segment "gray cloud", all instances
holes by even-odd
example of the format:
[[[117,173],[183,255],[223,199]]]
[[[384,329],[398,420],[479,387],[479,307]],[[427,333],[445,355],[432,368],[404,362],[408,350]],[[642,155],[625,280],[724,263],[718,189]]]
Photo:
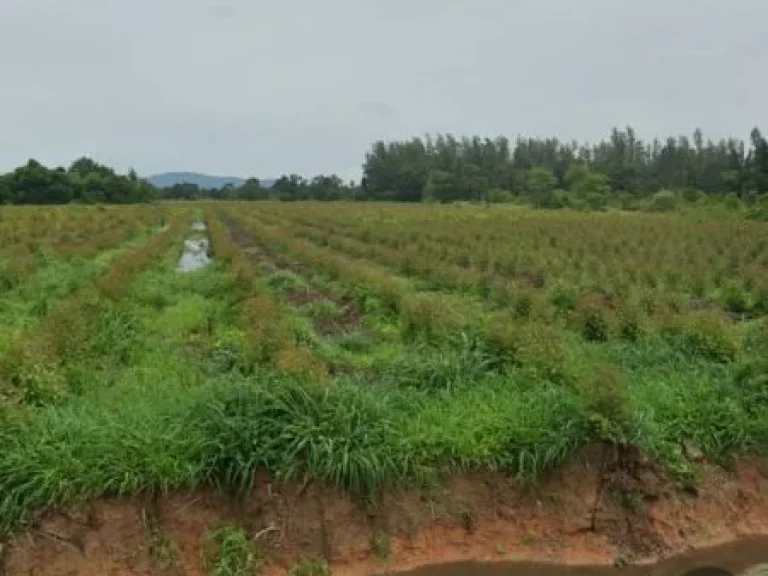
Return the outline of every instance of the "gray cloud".
[[[700,125],[707,136],[747,136],[753,124],[766,125],[768,81],[762,73],[768,41],[763,28],[768,19],[768,2],[757,0],[415,0],[225,0],[0,0],[0,170],[7,170],[33,156],[49,164],[65,163],[86,152],[121,169],[134,166],[142,173],[186,169],[267,177],[287,171],[356,173],[369,143],[380,138],[399,138],[431,132],[490,135],[554,135],[595,141],[615,125],[633,124],[641,136],[688,133]]]

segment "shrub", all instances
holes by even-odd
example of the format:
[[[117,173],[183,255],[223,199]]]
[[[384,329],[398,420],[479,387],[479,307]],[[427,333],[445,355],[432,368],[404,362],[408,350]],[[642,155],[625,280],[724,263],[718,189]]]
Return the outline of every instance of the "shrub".
[[[548,299],[558,312],[562,314],[567,314],[571,312],[575,309],[578,297],[577,291],[574,288],[564,284],[558,284],[549,289],[548,295]]]
[[[719,363],[728,363],[736,360],[741,350],[741,343],[737,333],[732,328],[731,324],[721,314],[704,312],[697,312],[687,316],[674,318],[668,321],[662,328],[662,332],[673,342],[677,342],[688,354]]]
[[[25,342],[23,348],[17,348],[0,361],[0,401],[11,401],[27,406],[43,406],[57,402],[67,393],[66,381],[55,363],[43,352],[31,342]]]
[[[491,323],[486,334],[488,348],[498,364],[519,367],[541,378],[555,382],[569,381],[572,375],[568,369],[562,331],[559,327],[539,322],[517,322],[502,318],[498,318]]]
[[[628,192],[624,191],[620,191],[614,195],[618,201],[619,206],[621,210],[628,211],[635,211],[640,207],[640,203],[638,199],[634,196]]]
[[[752,205],[747,213],[747,218],[753,220],[764,221],[768,221],[768,197],[764,198],[760,198]]]
[[[618,320],[618,324],[619,334],[621,338],[630,342],[635,342],[645,333],[645,325],[644,317],[639,307],[631,303],[627,303],[620,308]]]
[[[649,206],[649,210],[655,212],[667,212],[674,211],[678,205],[678,197],[671,191],[664,190],[659,192],[658,192],[652,196]]]
[[[721,291],[721,299],[726,309],[735,314],[745,314],[750,308],[749,296],[737,282],[733,281],[728,281]]]
[[[585,202],[589,209],[595,211],[603,211],[607,210],[609,202],[609,197],[608,195],[595,192],[591,192],[585,197]]]
[[[732,192],[726,195],[723,200],[723,204],[725,208],[731,211],[735,211],[739,210],[742,206],[742,202],[737,194]]]
[[[516,293],[513,299],[512,308],[515,315],[519,318],[529,318],[533,309],[533,295],[528,292],[521,291],[521,292]]]
[[[404,338],[411,340],[421,338],[431,342],[437,342],[454,333],[465,330],[470,324],[453,298],[438,294],[423,294],[417,293],[404,298],[400,314],[401,328]]]
[[[519,356],[521,341],[521,327],[520,323],[501,318],[497,318],[490,325],[487,332],[487,344],[491,353],[494,355],[498,364],[502,366],[513,366],[519,362]]]
[[[606,365],[598,365],[587,375],[581,379],[579,387],[584,399],[588,417],[593,433],[598,441],[620,444],[626,444],[631,435],[632,414],[628,390],[622,374],[618,366]]]
[[[576,325],[581,333],[585,340],[599,342],[606,341],[610,338],[611,326],[611,312],[601,300],[601,296],[594,294],[589,294],[581,298],[577,305],[575,312],[575,317]]]
[[[300,376],[312,381],[317,381],[327,377],[327,369],[324,364],[307,350],[290,345],[285,345],[277,351],[274,361],[275,368],[280,372],[296,376]]]
[[[510,203],[515,202],[516,198],[511,191],[495,188],[490,191],[488,196],[490,203]]]
[[[249,350],[247,350],[248,357],[255,363],[270,363],[281,346],[288,340],[289,336],[282,323],[283,315],[279,305],[267,294],[255,294],[245,299],[241,304],[245,323],[245,328],[249,334]]]
[[[701,197],[701,193],[694,188],[687,187],[682,190],[682,197],[686,202],[693,203],[697,202]]]

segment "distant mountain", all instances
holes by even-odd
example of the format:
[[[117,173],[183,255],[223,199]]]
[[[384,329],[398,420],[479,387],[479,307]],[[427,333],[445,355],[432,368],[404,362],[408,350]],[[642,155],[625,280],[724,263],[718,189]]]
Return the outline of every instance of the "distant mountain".
[[[160,188],[165,188],[184,183],[195,184],[202,188],[211,189],[218,189],[223,187],[228,184],[239,186],[245,182],[245,179],[237,177],[225,177],[189,172],[169,172],[150,176],[146,179],[153,185]]]

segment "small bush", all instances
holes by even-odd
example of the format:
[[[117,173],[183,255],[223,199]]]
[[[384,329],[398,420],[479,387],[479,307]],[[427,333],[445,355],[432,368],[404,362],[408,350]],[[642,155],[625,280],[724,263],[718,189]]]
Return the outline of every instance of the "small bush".
[[[380,559],[385,560],[389,558],[391,554],[391,543],[389,535],[381,530],[376,530],[371,538],[371,551]]]
[[[645,324],[644,317],[639,307],[630,303],[622,306],[619,312],[618,323],[619,336],[626,341],[633,342],[637,341],[645,332]]]
[[[580,381],[580,389],[585,401],[588,418],[597,441],[623,444],[627,442],[631,434],[632,420],[632,414],[627,386],[618,367],[607,365],[598,365],[586,376]]]
[[[568,370],[562,331],[559,327],[538,322],[520,322],[498,319],[489,326],[487,334],[487,345],[497,364],[519,367],[541,378],[555,382],[565,382],[571,379],[570,371]]]
[[[673,192],[664,190],[656,193],[652,197],[648,209],[654,212],[670,212],[676,210],[678,203],[678,198]]]
[[[585,340],[599,342],[607,341],[610,337],[611,327],[611,323],[610,312],[600,300],[600,296],[587,295],[581,299],[577,305],[575,312],[575,317],[576,325]]]
[[[764,315],[768,315],[768,286],[760,286],[756,291],[754,296],[753,305],[753,309],[756,314]]]
[[[725,196],[723,200],[723,204],[726,209],[730,211],[736,211],[742,208],[742,203],[739,197],[736,193],[730,193]]]
[[[468,322],[453,299],[439,294],[414,294],[404,299],[400,315],[401,327],[404,338],[411,340],[418,338],[431,342],[438,342],[451,335],[462,331],[468,326]]]
[[[688,354],[706,359],[714,362],[727,363],[735,361],[740,353],[741,349],[741,342],[728,320],[720,314],[702,312],[683,317],[674,318],[662,327],[662,332],[671,340],[678,343]]]
[[[694,188],[687,187],[682,190],[682,196],[685,201],[691,203],[695,203],[700,199],[702,195],[699,191]]]
[[[490,351],[497,360],[497,363],[502,366],[512,366],[518,363],[521,343],[521,327],[520,323],[498,318],[489,326],[487,336],[487,344]]]
[[[512,306],[515,315],[519,318],[529,318],[533,309],[533,296],[527,292],[520,292],[515,295]]]
[[[721,295],[721,299],[726,309],[735,314],[745,314],[750,308],[749,296],[737,282],[730,281],[722,288]]]
[[[276,302],[267,294],[254,294],[246,299],[241,305],[243,312],[245,324],[245,328],[249,334],[248,342],[250,347],[248,353],[253,362],[261,364],[271,362],[279,349],[288,340],[288,335],[282,323],[283,317],[282,311]]]
[[[595,211],[604,211],[608,209],[609,201],[609,195],[594,192],[590,192],[585,198],[585,202],[589,209]]]
[[[277,351],[274,362],[275,368],[280,372],[291,375],[303,377],[311,381],[317,381],[327,377],[327,368],[320,360],[316,358],[307,350],[287,345]]]
[[[203,549],[203,562],[209,576],[255,576],[259,571],[260,566],[254,546],[243,529],[226,526],[207,535]]]
[[[63,375],[54,362],[31,343],[25,343],[25,348],[17,349],[0,361],[0,399],[4,396],[8,400],[28,406],[44,406],[59,401],[67,393],[67,384]]]
[[[495,189],[490,190],[488,197],[490,203],[498,204],[505,203],[511,203],[515,202],[516,198],[512,192],[506,190],[500,189],[495,188]]]
[[[548,299],[558,312],[562,314],[567,314],[571,312],[575,309],[578,297],[576,290],[568,285],[559,284],[550,288],[548,295]]]

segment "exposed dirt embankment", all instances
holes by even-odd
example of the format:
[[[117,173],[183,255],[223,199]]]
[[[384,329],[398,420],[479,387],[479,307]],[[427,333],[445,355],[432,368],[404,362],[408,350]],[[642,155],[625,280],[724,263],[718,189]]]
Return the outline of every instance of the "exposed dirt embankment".
[[[286,574],[297,559],[328,558],[334,575],[361,575],[409,569],[429,564],[466,560],[492,561],[531,560],[571,564],[607,565],[625,561],[653,561],[689,550],[757,535],[768,536],[768,459],[749,458],[736,463],[730,471],[704,464],[696,490],[680,491],[637,454],[625,452],[619,459],[613,451],[598,448],[586,451],[532,488],[525,488],[500,475],[463,475],[447,479],[439,489],[387,491],[375,505],[365,506],[335,490],[314,483],[283,485],[261,476],[252,497],[240,501],[206,491],[94,503],[81,509],[43,515],[5,546],[6,576],[40,575],[174,574],[203,575],[200,547],[208,531],[226,525],[243,526],[262,554],[266,574]]]

